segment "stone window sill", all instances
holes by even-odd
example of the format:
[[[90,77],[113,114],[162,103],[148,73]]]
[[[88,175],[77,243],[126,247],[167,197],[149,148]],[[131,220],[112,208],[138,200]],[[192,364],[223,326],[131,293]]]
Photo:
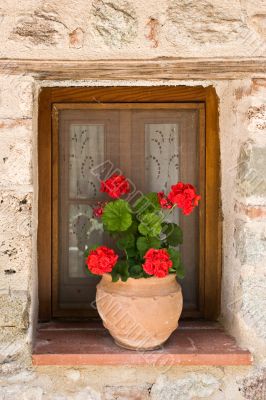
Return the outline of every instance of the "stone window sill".
[[[52,365],[70,366],[79,365],[150,365],[154,366],[177,365],[200,365],[227,366],[250,365],[253,359],[249,352],[238,347],[234,339],[226,333],[220,325],[203,321],[199,322],[181,322],[180,326],[161,349],[153,351],[141,352],[126,350],[118,347],[101,323],[94,322],[80,323],[53,322],[39,325],[32,357],[33,364],[37,366]]]

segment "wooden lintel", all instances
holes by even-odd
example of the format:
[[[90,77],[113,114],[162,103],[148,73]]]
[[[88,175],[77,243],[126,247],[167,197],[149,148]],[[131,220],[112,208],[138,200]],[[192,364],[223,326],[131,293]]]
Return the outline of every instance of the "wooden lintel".
[[[25,74],[32,75],[39,80],[74,80],[95,79],[118,80],[173,80],[184,79],[188,80],[215,79],[231,79],[258,78],[266,78],[266,58],[224,58],[220,59],[212,58],[206,59],[162,58],[147,60],[74,60],[37,60],[15,59],[0,59],[0,74]]]

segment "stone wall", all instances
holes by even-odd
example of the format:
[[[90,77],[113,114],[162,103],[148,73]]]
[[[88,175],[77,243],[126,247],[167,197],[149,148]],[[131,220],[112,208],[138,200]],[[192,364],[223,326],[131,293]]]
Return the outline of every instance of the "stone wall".
[[[266,351],[266,282],[265,273],[266,251],[266,113],[266,80],[244,77],[240,80],[190,81],[95,81],[73,82],[41,81],[37,75],[24,73],[11,74],[3,68],[0,73],[0,329],[0,399],[51,399],[56,400],[71,399],[168,400],[177,399],[233,399],[264,400],[266,393],[265,359]],[[223,263],[221,320],[241,345],[249,349],[254,355],[254,366],[250,368],[234,368],[176,367],[166,370],[160,368],[138,367],[38,368],[32,368],[30,354],[37,317],[37,265],[36,261],[37,197],[38,180],[36,143],[37,137],[37,95],[42,86],[59,86],[85,85],[214,85],[219,98],[219,122],[220,126],[223,230]],[[117,0],[71,1],[8,0],[0,2],[0,59],[64,59],[81,60],[117,58],[194,57],[265,57],[265,34],[266,6],[264,1],[214,1],[202,0],[195,3],[190,0],[134,1]]]
[[[152,58],[160,56],[193,57],[203,57],[260,56],[265,54],[265,20],[266,6],[264,0],[207,0],[200,0],[196,3],[191,0],[163,0],[159,1],[149,0],[143,1],[121,0],[83,0],[77,1],[63,0],[59,2],[55,0],[27,0],[23,2],[11,0],[1,1],[0,8],[1,38],[1,56],[9,58],[30,58],[81,59],[133,58]]]

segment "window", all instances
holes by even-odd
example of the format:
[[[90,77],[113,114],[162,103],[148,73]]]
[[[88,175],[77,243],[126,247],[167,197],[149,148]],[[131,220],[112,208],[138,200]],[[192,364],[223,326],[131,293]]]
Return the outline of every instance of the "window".
[[[39,138],[39,220],[38,239],[40,320],[47,320],[60,317],[83,318],[97,315],[92,305],[98,278],[89,278],[84,273],[83,251],[86,244],[106,242],[100,224],[92,223],[92,205],[102,198],[98,191],[99,175],[104,176],[111,170],[119,169],[130,179],[135,189],[134,197],[141,192],[165,190],[169,191],[171,185],[180,180],[194,184],[198,189],[202,198],[200,208],[184,219],[177,211],[174,217],[182,226],[184,233],[184,243],[181,248],[182,258],[186,268],[186,278],[181,282],[184,296],[184,317],[216,319],[219,311],[220,291],[219,193],[217,113],[216,95],[212,89],[175,87],[145,88],[46,88],[40,93]]]

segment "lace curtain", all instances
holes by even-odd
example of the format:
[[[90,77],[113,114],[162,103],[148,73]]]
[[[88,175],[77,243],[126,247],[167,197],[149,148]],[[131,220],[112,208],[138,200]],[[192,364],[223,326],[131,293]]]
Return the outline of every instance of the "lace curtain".
[[[105,157],[104,144],[105,138],[104,125],[84,125],[72,124],[70,128],[69,137],[69,198],[75,201],[75,204],[70,204],[69,209],[69,275],[71,278],[84,276],[83,266],[84,260],[83,254],[85,247],[91,244],[103,242],[104,235],[101,223],[92,218],[92,208],[89,202],[91,200],[97,201],[101,196],[99,193],[99,180],[92,174],[92,169],[103,162]],[[171,185],[178,181],[179,171],[178,136],[178,124],[168,124],[145,124],[145,170],[146,192],[152,191],[157,192],[163,190],[167,193],[170,191]],[[178,223],[178,210],[170,219]],[[87,204],[79,204],[77,200],[89,200]]]
[[[84,125],[72,124],[70,128],[69,135],[69,199],[75,200],[75,204],[70,204],[69,209],[69,277],[74,278],[85,276],[83,265],[84,265],[84,257],[83,253],[86,247],[93,243],[101,243],[103,240],[103,233],[102,224],[92,217],[92,207],[89,203],[90,199],[97,201],[101,196],[99,192],[99,183],[98,179],[92,172],[93,169],[104,161],[105,154],[104,149],[104,125]],[[88,204],[79,204],[78,200],[88,200]]]

